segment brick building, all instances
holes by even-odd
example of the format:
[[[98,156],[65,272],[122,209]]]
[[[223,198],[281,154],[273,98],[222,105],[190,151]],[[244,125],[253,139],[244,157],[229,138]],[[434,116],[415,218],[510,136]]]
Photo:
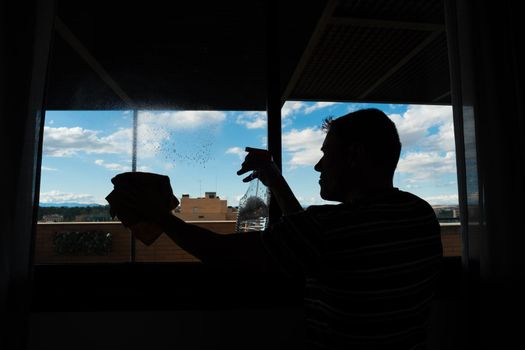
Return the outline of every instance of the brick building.
[[[220,199],[216,194],[216,192],[205,192],[205,197],[192,198],[187,194],[183,194],[182,196],[179,210],[175,214],[176,216],[186,221],[225,221],[236,220],[237,216],[237,209],[232,207],[228,207],[227,200]]]

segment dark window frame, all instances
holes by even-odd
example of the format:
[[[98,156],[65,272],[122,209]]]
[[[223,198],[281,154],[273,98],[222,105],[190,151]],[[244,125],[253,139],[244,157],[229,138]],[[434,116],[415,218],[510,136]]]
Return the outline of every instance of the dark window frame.
[[[303,302],[302,284],[296,281],[267,273],[246,273],[220,270],[200,263],[132,263],[56,265],[32,265],[32,312],[64,311],[168,310],[261,307],[301,307]],[[281,88],[279,84],[279,46],[277,26],[269,25],[268,41],[267,82],[268,148],[280,169],[282,164],[281,119]],[[444,272],[439,282],[437,297],[443,299],[458,298],[460,294],[462,263],[462,257],[444,258]],[[38,183],[42,153],[42,135],[40,135],[35,169],[36,189],[34,208],[38,200]],[[270,204],[270,222],[276,220],[281,214],[277,205]],[[43,117],[33,125],[26,125],[27,130],[43,130]],[[36,232],[36,224],[33,223],[33,238]],[[34,166],[28,163],[24,167]],[[276,21],[274,17],[268,21]],[[33,219],[36,223],[36,214]]]
[[[143,263],[131,261],[127,263],[65,264],[45,264],[33,266],[33,291],[31,308],[32,312],[71,311],[174,310],[261,307],[301,307],[303,302],[302,283],[269,273],[254,272],[249,274],[238,271],[225,271],[199,262],[191,263],[176,262],[170,263]],[[444,258],[444,266],[443,273],[438,285],[437,299],[459,298],[461,282],[461,256]],[[268,119],[272,118],[279,128],[268,129],[268,139],[269,149],[281,153],[280,134],[281,114],[269,114]],[[42,153],[40,146],[40,158]]]

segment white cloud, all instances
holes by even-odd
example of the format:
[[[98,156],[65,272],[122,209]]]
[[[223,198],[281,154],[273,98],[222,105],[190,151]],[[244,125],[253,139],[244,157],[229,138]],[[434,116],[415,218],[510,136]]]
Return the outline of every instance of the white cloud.
[[[266,112],[256,111],[251,111],[247,112],[244,112],[236,118],[236,123],[243,125],[248,129],[257,129],[266,127],[267,123],[267,119]]]
[[[451,185],[448,176],[456,174],[456,167],[454,133],[452,111],[451,106],[410,105],[403,115],[393,113],[389,116],[395,123],[399,133],[403,149],[403,154],[398,164],[397,171],[401,176],[407,189],[423,189],[430,185],[447,187]],[[439,198],[435,196],[433,204],[438,204],[442,200],[447,203],[458,201],[453,199]]]
[[[268,145],[268,140],[267,136],[262,136],[260,140],[261,148],[265,148],[266,149]]]
[[[96,162],[94,163],[109,170],[115,171],[126,172],[131,171],[131,167],[129,165],[125,165],[117,163],[106,163],[104,160],[98,159],[94,161]]]
[[[445,194],[443,195],[439,195],[427,197],[424,198],[429,204],[434,205],[455,204],[459,203],[459,199],[457,194]]]
[[[456,167],[455,152],[448,152],[443,155],[437,152],[410,152],[400,159],[397,169],[398,172],[410,174],[409,181],[415,182],[428,180],[446,174],[454,174],[456,171]]]
[[[150,158],[155,156],[162,148],[164,142],[170,138],[170,134],[167,129],[161,126],[156,125],[145,122],[139,123],[137,131],[137,152],[140,158]],[[131,144],[128,146],[131,147]]]
[[[237,147],[232,147],[228,149],[227,149],[225,153],[228,154],[233,154],[237,155],[240,159],[244,159],[246,155],[247,154],[243,148]]]
[[[290,117],[300,113],[309,114],[316,110],[328,107],[337,103],[335,102],[318,102],[309,106],[309,103],[298,101],[286,101],[281,110],[281,116],[283,124],[283,127],[291,125]],[[245,112],[238,116],[236,122],[239,124],[243,125],[248,129],[254,129],[265,128],[267,125],[267,115],[265,111],[251,111]]]
[[[285,119],[292,116],[296,115],[300,113],[309,114],[317,110],[326,108],[338,104],[338,102],[322,102],[310,103],[298,101],[286,101],[282,108],[281,113],[283,120],[285,120],[285,124],[288,124]]]
[[[46,171],[58,171],[58,169],[50,167],[45,166],[41,166],[41,170]]]
[[[351,113],[356,111],[360,109],[367,108],[367,106],[366,104],[356,103],[352,103],[348,105],[347,108],[346,112],[349,113]]]
[[[311,106],[309,106],[304,109],[304,113],[307,114],[311,113],[317,110],[331,106],[336,104],[336,102],[317,102]]]
[[[286,101],[283,106],[281,110],[281,115],[283,119],[300,112],[307,108],[307,104],[305,102],[297,101]]]
[[[388,115],[396,124],[404,150],[413,147],[421,147],[431,151],[452,151],[454,143],[452,108],[448,106],[422,105],[410,105],[407,110],[403,115],[397,114]],[[431,136],[429,129],[437,127],[437,134]]]
[[[93,204],[107,204],[100,201],[92,195],[88,194],[65,193],[55,190],[47,192],[40,192],[40,203],[46,203],[50,204],[55,203],[70,203]]]
[[[322,155],[320,150],[326,134],[318,128],[305,128],[307,129],[298,130],[294,129],[289,132],[283,134],[282,140],[285,151],[289,154],[291,158],[289,164],[292,168],[300,166],[313,166],[318,162]]]
[[[55,157],[66,157],[73,156],[81,152],[89,154],[122,154],[131,153],[131,129],[122,129],[108,136],[99,136],[100,132],[79,127],[71,127],[73,128],[61,127],[55,128],[46,126],[44,129],[44,155]]]
[[[451,121],[444,124],[440,125],[437,133],[432,135],[428,136],[425,141],[425,147],[429,149],[436,150],[444,151],[446,152],[455,151],[455,146],[454,129],[452,121]]]
[[[216,125],[222,123],[226,118],[226,112],[218,111],[139,111],[139,123],[142,124],[146,123],[152,125],[160,126],[164,128],[173,129],[193,129],[201,127],[208,127],[211,125]]]
[[[93,154],[125,154],[130,155],[132,150],[132,128],[124,128],[106,136],[101,136],[101,131],[86,129],[79,127],[61,127],[57,128],[46,126],[44,130],[44,156],[67,157],[74,156],[80,153]],[[140,112],[138,131],[138,151],[141,157],[149,158],[157,154],[161,147],[163,142],[170,138],[170,130],[195,129],[202,127],[208,128],[218,124],[225,120],[227,113],[216,111],[187,111],[165,112],[148,112]]]

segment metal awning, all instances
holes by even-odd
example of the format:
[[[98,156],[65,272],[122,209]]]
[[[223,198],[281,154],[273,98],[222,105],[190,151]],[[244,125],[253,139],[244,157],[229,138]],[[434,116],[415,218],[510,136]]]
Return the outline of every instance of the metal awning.
[[[71,2],[62,0],[57,2],[57,18],[53,43],[46,102],[47,109],[198,109],[221,110],[265,110],[267,100],[267,82],[268,26],[278,27],[278,58],[281,98],[296,100],[438,104],[450,104],[450,87],[446,36],[444,30],[443,5],[441,0],[421,1],[412,0],[392,1],[278,1],[270,10],[266,1],[225,1],[159,2],[119,3],[97,0]],[[267,11],[278,11],[278,20],[268,21]]]

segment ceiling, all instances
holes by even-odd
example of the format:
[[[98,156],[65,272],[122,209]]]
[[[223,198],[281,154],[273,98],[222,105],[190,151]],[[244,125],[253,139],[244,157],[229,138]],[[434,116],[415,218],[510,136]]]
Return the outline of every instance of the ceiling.
[[[292,0],[268,3],[264,1],[175,1],[166,6],[166,2],[114,2],[95,0],[74,2],[58,0],[49,73],[46,104],[48,110],[91,109],[167,109],[266,110],[268,83],[268,64],[279,66],[279,93],[282,101],[289,100],[441,104],[450,104],[450,82],[442,0],[362,1],[353,0],[323,1],[318,0],[302,1]]]

